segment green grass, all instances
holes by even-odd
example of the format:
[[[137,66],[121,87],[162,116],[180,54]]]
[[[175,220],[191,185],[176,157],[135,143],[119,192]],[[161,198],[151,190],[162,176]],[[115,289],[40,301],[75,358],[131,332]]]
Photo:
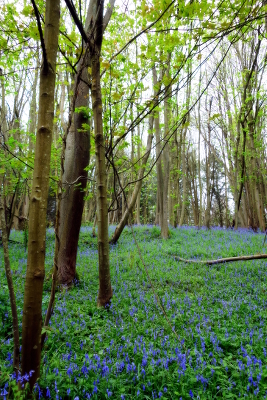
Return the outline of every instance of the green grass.
[[[177,262],[173,256],[177,255],[184,258],[209,259],[266,252],[262,245],[264,236],[243,230],[237,231],[215,229],[199,231],[193,228],[170,229],[170,240],[161,240],[159,227],[144,226],[133,228],[154,288],[159,296],[172,326],[179,338],[174,334],[158,306],[135,245],[130,228],[125,228],[118,244],[110,247],[110,260],[113,291],[112,306],[105,310],[96,308],[98,283],[97,239],[91,236],[91,228],[83,226],[80,237],[77,264],[79,280],[70,291],[57,292],[55,311],[51,321],[51,329],[44,347],[41,376],[36,389],[35,398],[69,399],[104,399],[109,397],[116,399],[198,399],[208,399],[265,398],[267,394],[267,299],[267,269],[265,260],[230,263],[209,267],[202,265]],[[1,253],[0,290],[0,398],[12,383],[12,336],[11,315],[4,272],[3,258]],[[23,302],[23,293],[27,256],[22,245],[11,243],[10,254],[20,319]],[[52,230],[47,230],[46,277],[44,285],[43,310],[44,314],[48,303],[51,282],[49,273],[53,263],[54,234]],[[23,243],[23,233],[12,232],[12,239]]]

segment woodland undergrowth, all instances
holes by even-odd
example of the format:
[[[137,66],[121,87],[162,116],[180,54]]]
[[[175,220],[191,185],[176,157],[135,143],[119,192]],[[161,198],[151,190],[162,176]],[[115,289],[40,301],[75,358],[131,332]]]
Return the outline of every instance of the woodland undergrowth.
[[[111,306],[107,309],[96,308],[98,284],[97,239],[92,237],[92,227],[83,227],[80,236],[77,263],[77,280],[69,291],[63,290],[56,292],[56,302],[43,351],[41,375],[34,392],[35,399],[157,399],[206,399],[267,398],[267,264],[265,259],[208,266],[199,264],[187,264],[175,261],[174,254],[189,259],[211,259],[267,252],[263,243],[264,235],[244,230],[234,231],[214,228],[210,230],[189,227],[170,229],[170,239],[161,240],[159,227],[142,226],[133,228],[152,282],[148,282],[130,228],[125,228],[118,244],[110,247],[110,259],[113,293]],[[0,399],[13,398],[12,390],[16,385],[12,373],[12,360],[13,348],[11,312],[4,270],[2,247],[0,250]],[[23,232],[12,232],[9,248],[21,328],[24,286],[27,258],[23,243]],[[49,299],[53,258],[54,234],[52,229],[48,229],[46,243],[46,275],[43,298],[43,313],[45,314]],[[158,295],[176,335],[172,331],[154,296],[151,283]],[[111,226],[110,235],[115,230]]]

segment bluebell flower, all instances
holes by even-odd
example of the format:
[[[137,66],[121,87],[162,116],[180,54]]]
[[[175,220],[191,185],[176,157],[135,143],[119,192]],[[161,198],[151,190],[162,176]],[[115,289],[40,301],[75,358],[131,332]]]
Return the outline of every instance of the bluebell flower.
[[[194,396],[194,395],[191,389],[190,388],[189,394],[192,399]]]
[[[34,387],[34,391],[35,393],[38,389],[38,399],[42,398],[42,392],[38,383],[35,383]]]
[[[145,357],[143,357],[141,365],[144,367],[147,365],[147,358]]]
[[[102,368],[102,375],[103,377],[108,375],[109,371],[109,367],[106,365],[105,364]]]
[[[108,390],[110,389],[107,389],[107,393],[108,397],[111,397],[112,396],[112,392],[110,391]]]
[[[85,375],[87,375],[88,371],[88,370],[85,364],[84,364],[81,369],[81,372]]]
[[[8,394],[7,390],[5,388],[1,390],[0,395],[1,396],[3,396],[3,399],[6,400],[6,397]]]
[[[98,390],[96,385],[94,383],[93,393],[97,393]]]
[[[51,398],[51,396],[49,388],[47,386],[46,391],[46,396],[49,398]]]

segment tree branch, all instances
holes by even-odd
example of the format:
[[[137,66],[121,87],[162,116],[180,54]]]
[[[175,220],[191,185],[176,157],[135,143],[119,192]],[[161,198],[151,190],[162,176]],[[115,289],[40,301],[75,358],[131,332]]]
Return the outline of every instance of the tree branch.
[[[40,37],[41,44],[42,50],[43,55],[44,65],[45,70],[48,70],[48,63],[46,51],[45,45],[42,28],[40,18],[40,14],[35,2],[35,0],[31,0],[35,14],[37,22],[37,25]]]
[[[82,23],[79,18],[75,9],[73,6],[71,1],[67,0],[65,0],[65,2],[75,23],[85,43],[89,42],[88,41],[88,38],[84,29]]]
[[[110,4],[105,14],[103,21],[103,32],[104,32],[110,20],[113,10],[115,2],[115,0],[110,0]]]
[[[244,261],[261,259],[265,259],[267,258],[267,254],[255,254],[257,255],[241,256],[224,258],[212,260],[199,260],[185,259],[178,256],[174,256],[174,257],[177,261],[181,261],[187,263],[193,263],[205,265],[210,265],[239,261]]]

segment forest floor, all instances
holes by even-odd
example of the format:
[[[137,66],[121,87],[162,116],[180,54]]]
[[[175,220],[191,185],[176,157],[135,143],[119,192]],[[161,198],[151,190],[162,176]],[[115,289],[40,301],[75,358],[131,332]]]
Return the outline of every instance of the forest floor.
[[[211,259],[267,252],[263,234],[256,234],[247,230],[197,229],[190,227],[170,229],[170,240],[161,240],[159,227],[144,226],[133,228],[151,281],[148,280],[130,229],[125,229],[118,244],[110,247],[110,258],[113,293],[112,303],[109,309],[98,309],[96,305],[98,286],[98,268],[97,239],[92,237],[92,227],[83,227],[80,235],[77,265],[79,279],[69,291],[63,290],[56,293],[56,304],[42,358],[41,377],[35,389],[35,398],[70,399],[172,399],[262,399],[267,398],[267,260],[258,260],[214,265],[188,264],[175,260],[174,255],[189,259]],[[1,246],[0,256],[0,398],[4,398],[12,379],[12,323]],[[23,245],[10,243],[10,255],[20,320],[22,311],[27,255]],[[50,228],[47,232],[46,263],[46,276],[44,285],[43,310],[45,315],[50,292],[54,245],[54,233]],[[11,239],[23,243],[23,232],[12,232]],[[166,313],[167,319],[158,304],[154,292],[159,296]]]

